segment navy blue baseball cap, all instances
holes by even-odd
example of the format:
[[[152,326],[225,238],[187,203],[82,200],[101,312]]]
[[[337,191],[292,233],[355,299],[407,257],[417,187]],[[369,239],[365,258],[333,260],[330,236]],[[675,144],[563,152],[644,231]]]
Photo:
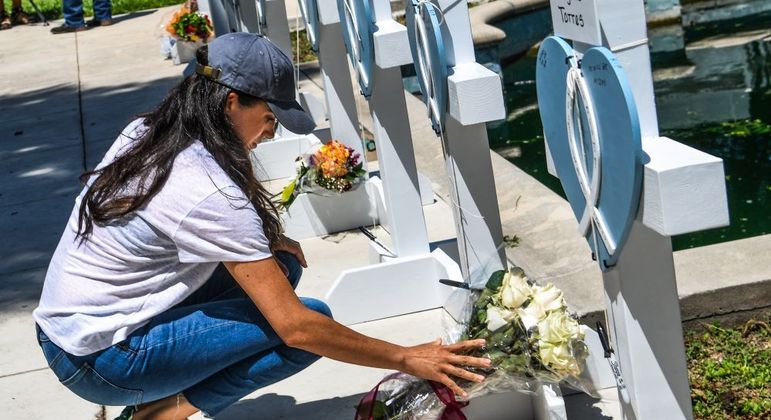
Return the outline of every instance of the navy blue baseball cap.
[[[247,94],[265,100],[281,125],[293,133],[306,134],[311,133],[315,127],[315,123],[296,100],[295,92],[294,68],[290,59],[273,43],[261,35],[240,32],[224,34],[218,37],[208,44],[208,66],[197,65],[196,72],[211,78],[218,83]]]

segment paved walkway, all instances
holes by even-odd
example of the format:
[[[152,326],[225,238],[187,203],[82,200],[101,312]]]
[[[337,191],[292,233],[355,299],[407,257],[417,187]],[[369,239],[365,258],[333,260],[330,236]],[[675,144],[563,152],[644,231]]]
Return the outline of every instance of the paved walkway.
[[[34,337],[31,312],[37,304],[46,268],[80,188],[78,177],[86,167],[92,167],[98,162],[121,128],[139,112],[149,110],[178,79],[181,69],[162,59],[157,41],[161,25],[170,9],[119,16],[113,26],[80,33],[54,36],[49,33],[49,27],[38,26],[16,27],[0,34],[0,163],[0,283],[0,410],[6,419],[93,418],[99,408],[70,395],[47,369]]]

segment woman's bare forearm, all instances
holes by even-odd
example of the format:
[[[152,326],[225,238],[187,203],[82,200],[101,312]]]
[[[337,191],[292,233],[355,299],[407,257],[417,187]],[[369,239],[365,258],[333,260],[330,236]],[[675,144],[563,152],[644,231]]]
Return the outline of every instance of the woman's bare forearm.
[[[305,307],[297,297],[274,260],[272,259],[251,263],[225,263],[238,282],[266,318],[276,332],[287,345],[340,361],[388,369],[400,369],[404,358],[405,348],[360,334],[319,313]]]
[[[405,348],[385,341],[365,336],[325,316],[308,309],[303,316],[302,326],[298,328],[288,338],[287,345],[343,362],[386,369],[402,370],[404,366]]]

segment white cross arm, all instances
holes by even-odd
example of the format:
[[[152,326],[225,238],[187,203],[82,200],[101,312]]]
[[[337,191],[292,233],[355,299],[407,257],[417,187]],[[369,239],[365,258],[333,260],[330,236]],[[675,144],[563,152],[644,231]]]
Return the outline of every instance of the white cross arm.
[[[340,22],[339,13],[337,7],[337,0],[318,0],[317,3],[317,8],[320,25],[331,25]]]
[[[644,181],[641,211],[643,224],[662,235],[670,236],[699,231],[729,225],[729,217],[723,163],[721,159],[665,137],[643,138],[642,142],[643,150],[650,160],[644,167]]]
[[[505,109],[501,79],[498,74],[475,62],[455,65],[452,74],[448,79],[448,92],[449,112],[452,117],[463,125],[469,125],[505,119]]]
[[[388,69],[412,63],[413,61],[408,38],[407,28],[390,18],[383,20],[378,20],[376,24],[378,29],[374,34],[374,40],[373,38],[376,65],[382,69]]]

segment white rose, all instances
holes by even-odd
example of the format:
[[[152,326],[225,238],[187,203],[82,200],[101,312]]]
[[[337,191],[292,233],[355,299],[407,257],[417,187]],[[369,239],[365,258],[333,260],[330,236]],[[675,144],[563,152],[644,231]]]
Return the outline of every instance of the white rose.
[[[539,322],[546,318],[546,313],[542,306],[537,302],[535,300],[531,300],[527,307],[517,309],[517,313],[522,321],[526,329],[530,330],[529,329],[538,325]]]
[[[574,373],[577,369],[577,363],[575,359],[572,355],[567,343],[559,344],[554,344],[546,342],[539,342],[539,355],[541,360],[545,365],[554,370],[561,373]]]
[[[562,291],[554,286],[551,282],[545,286],[533,286],[533,302],[536,302],[545,311],[551,311],[559,309],[565,306]]]
[[[544,319],[538,323],[538,329],[541,341],[557,344],[562,343],[568,343],[582,334],[578,322],[563,311],[553,311]]]
[[[500,294],[500,299],[503,306],[511,309],[515,309],[521,306],[530,298],[532,291],[524,275],[518,275],[508,272],[504,277]]]
[[[494,332],[503,327],[507,325],[515,317],[515,313],[512,311],[494,306],[489,306],[487,309],[487,329],[492,332]]]

